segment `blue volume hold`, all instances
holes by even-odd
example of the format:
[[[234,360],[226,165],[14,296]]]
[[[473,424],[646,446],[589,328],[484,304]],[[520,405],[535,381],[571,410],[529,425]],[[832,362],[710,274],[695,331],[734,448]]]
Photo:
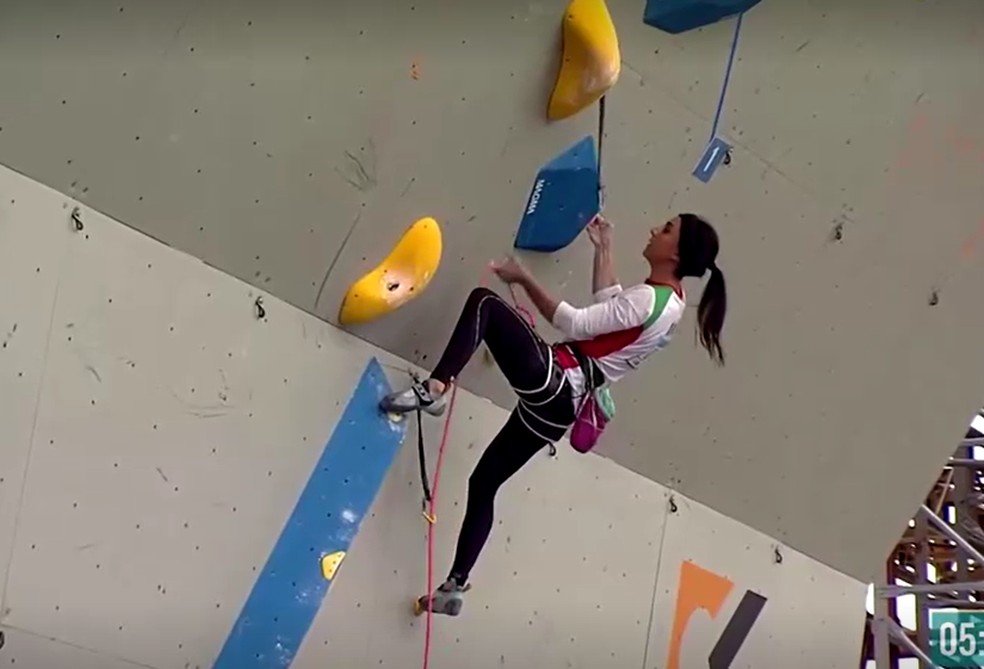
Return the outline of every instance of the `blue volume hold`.
[[[514,243],[515,248],[541,252],[552,252],[564,248],[572,242],[600,210],[598,161],[593,137],[588,135],[541,168],[534,181]]]
[[[762,0],[647,0],[643,16],[644,23],[669,33],[676,34],[715,23],[746,12]]]

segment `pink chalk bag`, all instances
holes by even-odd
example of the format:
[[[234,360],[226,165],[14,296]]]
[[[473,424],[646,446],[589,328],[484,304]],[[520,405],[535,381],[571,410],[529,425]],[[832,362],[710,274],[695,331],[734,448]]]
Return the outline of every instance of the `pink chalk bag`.
[[[579,406],[569,439],[572,447],[580,453],[587,453],[596,445],[608,423],[612,420],[615,414],[615,403],[607,386],[587,390]]]

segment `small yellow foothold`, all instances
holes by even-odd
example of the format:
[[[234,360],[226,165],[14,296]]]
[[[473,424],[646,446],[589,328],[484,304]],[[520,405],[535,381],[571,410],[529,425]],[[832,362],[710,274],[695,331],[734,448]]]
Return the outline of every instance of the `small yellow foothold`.
[[[429,513],[426,511],[422,511],[422,514],[427,521],[431,524],[436,524],[436,515]]]
[[[336,552],[323,556],[321,560],[321,566],[323,575],[326,580],[332,580],[336,572],[346,555],[345,551],[336,551]]]

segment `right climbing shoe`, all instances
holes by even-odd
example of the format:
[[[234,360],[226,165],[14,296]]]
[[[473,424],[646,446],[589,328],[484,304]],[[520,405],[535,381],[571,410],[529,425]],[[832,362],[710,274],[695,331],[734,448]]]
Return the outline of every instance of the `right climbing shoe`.
[[[463,593],[470,589],[470,585],[462,586],[458,585],[454,580],[450,579],[443,583],[431,596],[423,595],[415,601],[414,611],[416,615],[420,615],[429,609],[432,613],[454,616],[460,615],[463,604]]]
[[[381,400],[380,407],[384,412],[399,414],[420,410],[434,416],[441,416],[445,411],[447,404],[445,394],[437,395],[431,392],[426,383],[414,378],[410,387],[406,390],[389,394]]]

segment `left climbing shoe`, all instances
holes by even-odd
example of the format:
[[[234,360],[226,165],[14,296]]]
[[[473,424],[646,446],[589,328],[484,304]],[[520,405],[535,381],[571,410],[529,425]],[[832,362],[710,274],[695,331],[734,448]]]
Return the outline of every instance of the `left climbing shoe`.
[[[436,395],[430,391],[426,382],[415,379],[407,390],[389,394],[381,400],[380,407],[384,412],[399,414],[420,410],[434,416],[441,416],[447,408],[446,394]]]
[[[454,616],[459,615],[463,606],[463,593],[470,589],[470,585],[460,586],[454,580],[450,579],[444,583],[430,596],[425,595],[418,598],[414,604],[414,611],[416,615],[420,615],[429,609],[432,613]]]

